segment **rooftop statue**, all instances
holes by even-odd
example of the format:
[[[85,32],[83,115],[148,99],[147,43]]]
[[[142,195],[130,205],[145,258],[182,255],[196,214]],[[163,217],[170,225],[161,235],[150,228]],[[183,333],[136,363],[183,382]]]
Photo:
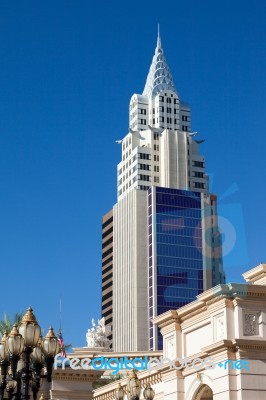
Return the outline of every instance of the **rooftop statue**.
[[[94,319],[92,319],[92,328],[87,330],[86,337],[87,343],[87,347],[92,348],[97,347],[101,347],[105,349],[106,350],[110,350],[111,340],[109,340],[107,336],[109,335],[111,330],[110,327],[105,325],[105,319],[104,317],[100,320],[98,320],[98,324],[97,327]]]

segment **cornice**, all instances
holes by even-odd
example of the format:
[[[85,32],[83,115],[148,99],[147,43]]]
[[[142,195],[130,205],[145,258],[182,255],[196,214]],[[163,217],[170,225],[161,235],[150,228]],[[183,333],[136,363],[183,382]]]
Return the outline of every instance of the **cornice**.
[[[232,342],[233,345],[236,350],[236,351],[241,350],[249,350],[263,352],[261,351],[266,352],[266,340],[246,339],[236,339],[232,340]]]
[[[96,380],[103,375],[104,371],[96,370],[86,370],[82,369],[76,370],[70,369],[72,368],[61,369],[57,368],[59,369],[54,369],[52,375],[52,379],[55,380],[66,381],[64,380],[71,381],[69,380],[74,381],[92,382]]]
[[[258,304],[260,301],[260,309],[262,305],[262,308],[266,309],[266,302],[263,295],[259,297],[258,297],[250,298],[252,297],[246,298],[236,297],[232,302],[234,308],[238,306],[250,308],[255,307],[257,308],[259,304]]]

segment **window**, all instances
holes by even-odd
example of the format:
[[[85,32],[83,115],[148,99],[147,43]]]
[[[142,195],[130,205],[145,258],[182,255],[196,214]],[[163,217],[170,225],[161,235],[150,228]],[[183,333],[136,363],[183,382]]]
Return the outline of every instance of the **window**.
[[[174,99],[174,104],[178,104],[178,99]]]
[[[137,188],[137,189],[144,190],[148,190],[149,188],[149,186],[142,185],[138,185]]]
[[[174,114],[178,114],[178,110],[176,109],[174,109]]]
[[[168,98],[167,96],[167,103],[171,103],[171,98]]]
[[[150,160],[150,155],[145,153],[138,153],[138,157],[139,159],[143,159]]]
[[[164,122],[164,117],[160,117],[160,122]]]
[[[183,125],[182,127],[182,131],[187,132],[188,131],[188,127]]]
[[[150,170],[150,165],[140,163],[138,166],[140,170]]]
[[[139,174],[138,177],[139,180],[148,181],[150,181],[150,176],[148,175]]]
[[[157,183],[159,183],[159,177],[154,176],[156,177],[154,177],[154,182]]]
[[[159,166],[154,166],[154,172],[159,172]]]
[[[204,173],[202,172],[197,171],[193,171],[193,176],[199,178],[204,178]]]
[[[178,124],[178,120],[176,119],[174,119],[174,123],[177,124]]]
[[[154,161],[159,161],[159,155],[154,155]]]
[[[155,151],[159,151],[159,145],[158,144],[154,144],[154,149]]]
[[[188,121],[188,116],[182,115],[182,121]]]
[[[204,168],[204,162],[200,161],[197,161],[193,160],[193,166],[196,167],[200,168]]]
[[[201,182],[194,182],[194,187],[197,188],[204,189],[205,188],[205,184]]]
[[[172,111],[171,107],[167,107],[167,113],[171,113]]]
[[[160,106],[159,109],[159,111],[164,112],[164,106]]]
[[[160,102],[164,102],[164,97],[163,96],[159,96],[159,100]]]
[[[168,117],[167,118],[167,123],[172,123],[172,118]]]
[[[140,112],[140,114],[146,115],[146,109],[142,109],[141,107]]]
[[[141,119],[140,122],[142,125],[146,125],[146,119]]]

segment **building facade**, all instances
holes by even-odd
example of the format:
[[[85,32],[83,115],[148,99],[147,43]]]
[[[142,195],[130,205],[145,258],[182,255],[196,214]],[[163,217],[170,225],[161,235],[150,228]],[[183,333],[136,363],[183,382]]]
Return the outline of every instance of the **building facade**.
[[[266,264],[261,264],[243,274],[246,283],[239,284],[235,283],[221,284],[208,290],[197,296],[196,300],[178,309],[169,310],[155,318],[155,323],[161,331],[163,339],[163,352],[153,352],[119,353],[107,352],[102,349],[77,348],[68,357],[74,361],[79,359],[81,363],[88,359],[119,360],[126,356],[128,360],[141,359],[149,361],[148,367],[137,372],[141,388],[140,400],[143,400],[143,390],[149,383],[155,392],[154,400],[260,400],[266,399]],[[92,383],[99,381],[101,376],[110,374],[113,370],[103,368],[99,370],[94,368],[84,369],[75,367],[76,370],[70,368],[53,370],[52,388],[41,386],[41,393],[45,393],[49,399],[60,400],[86,399],[103,400],[113,400],[119,383],[126,394],[128,370],[120,370],[123,379],[93,390]]]
[[[173,308],[177,308],[195,299],[196,295],[213,286],[224,281],[222,262],[221,237],[217,222],[217,197],[209,193],[208,176],[205,170],[205,157],[200,154],[199,147],[202,141],[195,139],[197,132],[191,132],[190,109],[188,104],[181,102],[163,52],[160,36],[158,34],[157,45],[143,93],[133,95],[130,101],[129,114],[129,131],[122,140],[118,141],[122,148],[122,158],[117,169],[117,202],[113,208],[113,217],[112,235],[109,239],[112,244],[112,277],[108,283],[112,289],[112,304],[108,312],[112,313],[113,347],[114,351],[138,351],[162,349],[162,338],[157,327],[153,326],[152,319],[161,313]],[[103,269],[107,260],[103,257]],[[104,311],[102,316],[110,316]],[[107,252],[105,246],[103,256]]]
[[[102,218],[102,304],[101,311],[102,315],[105,319],[105,323],[110,327],[111,332],[108,339],[112,341],[113,319],[113,211],[111,210]]]

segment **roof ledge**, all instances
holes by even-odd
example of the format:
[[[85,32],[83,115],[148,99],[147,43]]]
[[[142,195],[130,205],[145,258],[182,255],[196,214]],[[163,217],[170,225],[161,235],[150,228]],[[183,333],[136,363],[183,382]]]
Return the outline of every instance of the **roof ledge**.
[[[255,285],[265,285],[266,287],[266,264],[262,263],[256,267],[250,270],[243,274],[242,275],[246,281],[247,282],[249,282]]]

